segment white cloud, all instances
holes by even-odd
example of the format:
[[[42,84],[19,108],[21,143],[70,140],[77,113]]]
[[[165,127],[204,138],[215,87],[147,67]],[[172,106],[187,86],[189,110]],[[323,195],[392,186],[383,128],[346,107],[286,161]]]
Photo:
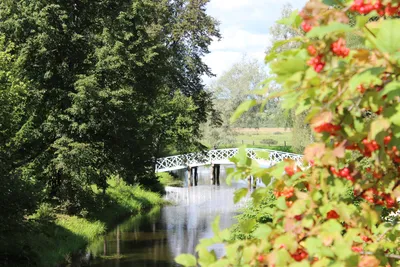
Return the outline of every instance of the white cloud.
[[[229,28],[222,31],[222,39],[219,41],[214,41],[210,48],[213,52],[218,51],[231,51],[242,52],[259,51],[264,49],[270,43],[268,34],[264,34],[252,33],[241,29],[233,28]]]
[[[213,72],[217,77],[242,58],[244,54],[249,57],[252,57],[262,61],[264,57],[264,51],[270,42],[269,29],[280,16],[281,8],[286,3],[278,0],[211,0],[207,7],[207,13],[220,21],[220,28],[222,36],[222,41],[214,41],[210,47],[211,53],[204,58],[205,62],[210,66]],[[293,7],[299,9],[305,4],[306,0],[289,0]],[[210,82],[210,78],[203,78],[206,83]]]

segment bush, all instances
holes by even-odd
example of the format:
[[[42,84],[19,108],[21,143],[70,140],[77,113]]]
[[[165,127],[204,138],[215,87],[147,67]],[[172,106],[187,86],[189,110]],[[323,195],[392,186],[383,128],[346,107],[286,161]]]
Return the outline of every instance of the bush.
[[[183,179],[181,179],[172,173],[170,172],[165,172],[161,173],[157,173],[158,179],[163,186],[170,186],[179,187],[183,187]]]
[[[260,141],[260,143],[270,145],[270,146],[275,145],[279,142],[278,141],[273,139],[264,139]]]
[[[254,165],[242,148],[232,161],[237,163],[236,170],[229,174],[229,178],[239,178],[253,175],[262,179],[265,185],[270,182],[277,199],[274,206],[261,209],[260,214],[272,215],[272,222],[261,223],[253,218],[241,224],[241,230],[253,238],[245,241],[230,240],[226,231],[218,231],[217,222],[213,225],[215,235],[212,239],[204,240],[195,248],[199,253],[199,263],[206,262],[215,266],[349,266],[365,267],[400,266],[400,230],[398,222],[386,220],[385,210],[394,212],[399,209],[400,185],[400,54],[400,20],[396,16],[400,10],[397,1],[383,1],[376,5],[355,1],[337,1],[334,7],[330,1],[314,0],[308,2],[301,12],[296,11],[280,22],[298,33],[307,33],[275,44],[266,58],[272,73],[272,81],[267,81],[265,87],[276,83],[281,85],[280,96],[285,99],[284,108],[303,115],[307,127],[304,131],[304,143],[294,144],[295,149],[305,146],[303,162],[284,161],[266,170],[261,170]],[[226,242],[227,255],[219,260],[207,250],[212,244]],[[351,49],[345,45],[348,35],[358,35],[368,49]],[[259,188],[252,193],[253,201],[260,202],[269,192],[269,188]],[[182,255],[176,261],[186,266],[194,266],[197,260],[192,256]],[[235,202],[248,193],[245,188],[235,192]],[[246,111],[242,104],[239,111]],[[303,136],[294,134],[298,139]],[[350,18],[354,22],[349,26]],[[377,12],[366,15],[373,10]]]
[[[30,219],[43,222],[50,222],[55,220],[56,216],[55,210],[54,209],[51,204],[47,203],[42,203],[34,214],[29,217]]]

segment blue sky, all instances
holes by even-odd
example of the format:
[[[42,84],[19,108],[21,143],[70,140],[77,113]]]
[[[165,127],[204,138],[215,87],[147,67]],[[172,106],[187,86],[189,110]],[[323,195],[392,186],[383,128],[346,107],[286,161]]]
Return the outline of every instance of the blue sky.
[[[265,48],[270,44],[269,29],[280,16],[282,6],[286,3],[290,3],[296,9],[301,9],[307,0],[291,0],[287,1],[271,0],[211,0],[207,8],[207,13],[221,22],[220,28],[222,35],[221,41],[214,41],[210,47],[211,53],[205,56],[204,60],[211,68],[214,74],[218,76],[229,69],[230,66],[240,60],[244,56],[254,58],[263,61]],[[210,83],[210,78],[204,78],[205,83]]]

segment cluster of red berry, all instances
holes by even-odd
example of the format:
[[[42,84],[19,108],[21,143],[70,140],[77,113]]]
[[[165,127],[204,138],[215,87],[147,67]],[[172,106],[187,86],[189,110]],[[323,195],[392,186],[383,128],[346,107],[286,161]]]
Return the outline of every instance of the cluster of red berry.
[[[355,0],[353,4],[350,9],[357,12],[361,14],[367,14],[373,11],[375,11],[381,16],[385,16],[383,15],[390,16],[399,15],[400,13],[400,5],[394,6],[393,7],[391,3],[389,3],[385,6],[383,5],[381,0],[376,0],[373,4],[371,0],[370,0],[366,2],[363,0]]]
[[[375,151],[380,149],[380,145],[374,140],[363,139],[362,143],[364,146],[364,151],[362,151],[362,154],[367,157],[371,157],[372,153]]]
[[[353,246],[352,249],[353,252],[360,253],[364,250],[363,249],[361,246]]]
[[[362,193],[361,196],[364,199],[368,202],[372,204],[380,205],[384,205],[388,208],[393,208],[397,206],[397,202],[396,201],[391,195],[386,193],[380,192],[375,188],[369,188]],[[358,194],[357,190],[353,193],[358,196]]]
[[[312,18],[303,11],[305,10],[302,10],[299,14],[303,19],[303,21],[301,25],[301,29],[302,28],[304,32],[309,32],[313,27]]]
[[[286,202],[287,206],[290,207],[293,203],[293,201],[289,200],[293,195],[294,197],[294,188],[292,187],[283,187],[285,188],[281,191],[275,191],[274,194],[276,198],[278,198],[282,196],[284,196],[287,201]]]
[[[346,47],[346,41],[342,38],[338,38],[340,39],[333,43],[332,42],[331,48],[332,52],[336,55],[342,57],[347,57],[350,51],[350,49]]]
[[[339,125],[335,125],[331,123],[324,123],[314,128],[314,131],[318,133],[325,132],[332,134],[334,134],[341,129],[341,126]]]
[[[307,63],[310,67],[311,65],[317,73],[321,72],[324,68],[326,63],[321,59],[323,59],[323,55],[319,54],[321,55],[319,55],[315,57],[310,59]]]
[[[302,248],[298,248],[292,255],[291,253],[291,256],[294,260],[299,262],[308,257],[308,253],[303,249]]]
[[[283,190],[279,192],[280,191],[275,191],[274,194],[276,197],[277,198],[282,197],[280,196],[284,196],[287,199],[291,198],[294,194],[294,188],[292,187],[284,187],[284,189]]]
[[[346,167],[338,171],[332,166],[330,168],[331,173],[335,175],[341,177],[345,179],[353,182],[355,181],[354,177],[350,174],[350,172],[349,168]]]
[[[290,176],[292,176],[297,172],[301,171],[302,170],[298,167],[293,165],[288,165],[290,166],[286,166],[284,169],[286,173]]]
[[[330,210],[332,211],[327,212],[327,219],[338,219],[340,217],[338,213],[334,210]]]

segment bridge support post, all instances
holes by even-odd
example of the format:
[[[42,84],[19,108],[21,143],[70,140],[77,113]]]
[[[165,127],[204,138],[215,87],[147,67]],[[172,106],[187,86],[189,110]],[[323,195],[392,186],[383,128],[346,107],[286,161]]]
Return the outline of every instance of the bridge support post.
[[[213,185],[217,184],[219,187],[220,183],[220,164],[214,164],[212,168]]]
[[[191,187],[192,185],[192,168],[188,166],[187,169],[187,181],[188,187]]]
[[[194,180],[194,185],[197,186],[198,184],[198,167],[194,167],[193,170],[194,168],[194,176],[193,174]]]

